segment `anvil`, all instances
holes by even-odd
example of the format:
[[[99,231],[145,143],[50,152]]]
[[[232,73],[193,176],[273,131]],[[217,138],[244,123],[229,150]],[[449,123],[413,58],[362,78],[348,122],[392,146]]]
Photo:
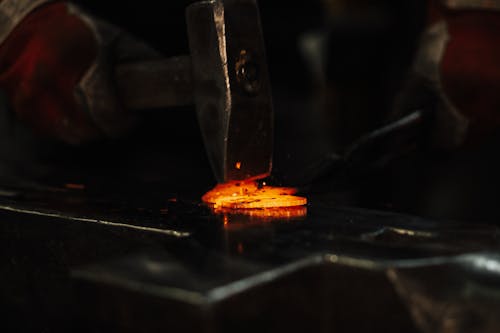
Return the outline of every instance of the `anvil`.
[[[268,221],[237,215],[225,217],[212,215],[201,206],[180,198],[165,205],[153,204],[149,193],[140,193],[137,200],[145,200],[140,210],[121,201],[107,200],[103,210],[103,200],[92,195],[86,197],[76,190],[68,193],[27,193],[16,199],[0,197],[0,257],[4,263],[0,268],[0,307],[4,306],[3,331],[31,331],[37,327],[50,331],[121,332],[149,331],[228,332],[426,332],[496,332],[498,327],[500,263],[497,226],[442,223],[405,215],[360,209],[335,207],[332,203],[315,200],[306,218]]]

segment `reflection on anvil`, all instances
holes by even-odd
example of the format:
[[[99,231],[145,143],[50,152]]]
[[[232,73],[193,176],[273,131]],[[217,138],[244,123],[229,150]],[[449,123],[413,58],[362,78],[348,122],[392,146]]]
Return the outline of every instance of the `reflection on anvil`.
[[[303,220],[307,217],[307,206],[296,206],[294,207],[284,207],[260,209],[239,209],[217,208],[212,208],[212,211],[217,215],[222,216],[224,225],[226,227],[233,227],[254,224],[273,222],[287,222]]]

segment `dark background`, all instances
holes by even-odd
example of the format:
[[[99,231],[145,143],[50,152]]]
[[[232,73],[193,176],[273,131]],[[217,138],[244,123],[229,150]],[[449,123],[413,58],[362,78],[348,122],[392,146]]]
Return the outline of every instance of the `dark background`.
[[[360,136],[384,124],[405,81],[424,25],[426,1],[403,1],[339,1],[345,9],[333,15],[328,1],[288,2],[260,1],[261,16],[267,51],[276,117],[275,126],[275,152],[272,182],[278,185],[299,186],[312,195],[336,205],[348,205],[404,212],[439,219],[453,219],[483,222],[496,222],[499,215],[496,210],[497,176],[496,140],[491,138],[481,145],[452,152],[417,150],[382,167],[360,170],[327,170],[327,177],[318,177],[324,170],[324,159],[341,152],[344,147]],[[179,193],[196,199],[215,184],[205,153],[193,107],[165,110],[143,110],[141,125],[126,138],[80,147],[63,146],[37,138],[5,112],[2,146],[3,159],[2,172],[6,183],[19,180],[59,186],[66,183],[82,183],[97,191],[130,192],[150,191]],[[192,1],[101,1],[83,0],[77,2],[94,15],[113,23],[146,42],[166,56],[172,56],[189,53],[184,15],[185,7]],[[302,46],[308,36],[321,36],[324,43],[320,55],[306,57]],[[335,97],[336,105],[330,105],[322,99],[324,90]],[[311,59],[321,61],[320,73],[311,64]],[[340,110],[343,119],[331,116]]]
[[[351,168],[336,168],[327,163],[353,140],[385,123],[406,78],[425,19],[425,2],[416,0],[376,1],[345,0],[350,4],[345,12],[332,17],[323,1],[284,2],[262,0],[260,4],[263,28],[266,42],[276,116],[275,151],[272,183],[279,185],[299,186],[309,198],[312,212],[322,207],[354,206],[414,214],[433,219],[498,224],[499,171],[500,165],[497,155],[499,138],[490,138],[479,145],[449,152],[415,149],[386,165]],[[91,216],[109,208],[108,214],[125,217],[143,207],[165,207],[170,198],[188,199],[188,203],[197,202],[203,193],[215,184],[200,136],[194,108],[188,107],[165,110],[144,110],[141,125],[126,138],[100,142],[81,147],[67,146],[37,137],[21,124],[3,107],[0,112],[0,195],[9,197],[10,186],[39,191],[53,207],[77,207]],[[47,323],[63,326],[70,324],[62,309],[85,316],[68,292],[72,288],[67,269],[151,247],[151,251],[159,253],[171,247],[165,239],[157,240],[125,230],[114,231],[89,224],[81,224],[50,218],[44,220],[15,213],[5,213],[7,222],[2,224],[2,290],[1,307],[5,326],[12,323],[12,331],[33,330],[49,331]],[[188,53],[184,14],[188,1],[113,1],[93,0],[78,2],[95,15],[111,22],[150,44],[166,56]],[[342,233],[363,230],[364,225],[387,223],[387,216],[378,212],[352,214],[354,210],[346,210],[341,216],[316,213],[301,237],[294,239],[292,231],[284,233],[283,243],[278,242],[277,232],[264,226],[262,235],[251,232],[248,238],[261,237],[262,247],[303,248],[321,246],[321,239],[340,238],[339,248],[345,246]],[[178,245],[179,256],[198,258],[196,253],[185,251],[193,247],[204,257],[211,247],[225,242],[208,237],[215,227],[188,204],[179,199],[178,207],[172,212],[191,225],[196,221],[206,233],[196,234],[204,248],[194,242]],[[313,60],[323,57],[324,62],[318,74],[300,48],[306,36],[324,36],[324,51]],[[396,257],[408,255],[412,250],[404,245],[422,240],[382,233],[376,232]],[[494,229],[467,228],[451,234],[453,245]],[[359,282],[364,288],[355,288],[359,294],[367,290],[370,301],[387,303],[384,297],[372,297],[372,275],[367,280],[343,279],[350,284]],[[68,183],[84,185],[83,199],[73,191],[65,198],[67,192],[59,191]],[[319,222],[340,225],[339,230],[324,232]],[[340,131],[332,114],[340,110],[344,116]],[[337,104],[331,105],[324,101],[324,91],[335,96]],[[128,206],[131,197],[150,203],[144,206]],[[156,220],[150,211],[140,211],[145,221]],[[31,195],[15,197],[28,207]],[[314,276],[311,284],[300,281],[300,286],[321,286]],[[115,199],[119,201],[117,212],[106,206]],[[343,288],[348,299],[354,297],[350,288]],[[364,249],[370,256],[381,247]],[[286,300],[300,287],[284,293]],[[89,206],[86,196],[97,199]],[[246,233],[237,231],[236,235],[246,239]],[[89,300],[95,295],[86,289]],[[338,303],[343,299],[327,296]],[[391,217],[407,222],[413,219]]]

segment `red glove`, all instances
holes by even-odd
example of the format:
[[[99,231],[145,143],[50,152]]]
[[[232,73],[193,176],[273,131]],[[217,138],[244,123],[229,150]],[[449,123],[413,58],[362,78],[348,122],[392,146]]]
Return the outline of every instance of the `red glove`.
[[[422,39],[421,51],[417,57],[416,64],[417,73],[427,78],[432,82],[442,101],[442,109],[438,116],[440,124],[437,129],[437,136],[452,138],[448,144],[455,146],[465,141],[475,141],[485,137],[500,127],[500,1],[466,0],[429,0],[429,19],[428,28]]]
[[[38,6],[17,24],[0,46],[0,88],[7,94],[11,107],[19,118],[41,133],[72,143],[77,143],[99,137],[101,133],[100,129],[94,124],[88,111],[82,106],[75,93],[77,86],[84,75],[97,58],[97,42],[94,33],[79,17],[70,13],[68,5],[62,2],[55,2]],[[10,1],[4,0],[0,5],[4,6]]]
[[[441,64],[441,72],[444,91],[458,110],[470,120],[470,137],[478,138],[488,134],[500,127],[500,3],[496,0],[497,8],[490,7],[496,1],[472,1],[481,4],[485,7],[471,8],[462,0],[463,7],[454,8],[453,3],[459,3],[455,1],[444,1],[449,3],[448,6],[442,6],[439,13],[442,19],[446,20],[450,37]]]
[[[117,28],[88,15],[72,4],[62,1],[38,0],[0,0],[0,87],[7,95],[11,108],[19,118],[38,132],[69,143],[77,144],[103,137],[115,137],[127,132],[135,123],[135,115],[123,111],[119,103],[112,78],[112,67],[118,63],[157,58],[161,56],[146,45],[136,40]]]

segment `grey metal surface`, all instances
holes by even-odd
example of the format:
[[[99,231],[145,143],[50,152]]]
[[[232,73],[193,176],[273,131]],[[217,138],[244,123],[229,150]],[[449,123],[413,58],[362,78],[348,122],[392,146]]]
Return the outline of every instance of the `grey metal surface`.
[[[259,15],[256,2],[251,0],[233,0],[229,1],[200,2],[189,6],[186,12],[195,86],[195,98],[200,126],[214,173],[219,182],[269,176],[272,160],[273,128],[272,102]]]
[[[216,1],[203,1],[192,4],[185,10],[191,55],[187,56],[168,58],[155,58],[148,61],[141,60],[118,63],[114,70],[117,91],[121,104],[127,109],[138,110],[195,104],[200,127],[209,159],[216,178],[220,182],[253,178],[262,178],[270,174],[272,165],[273,141],[273,109],[267,65],[258,7],[254,0],[232,0],[224,2]]]
[[[115,76],[118,92],[120,96],[120,102],[124,105],[126,109],[135,110],[172,107],[177,106],[190,105],[194,103],[193,94],[193,86],[191,68],[191,60],[189,56],[181,56],[164,59],[147,61],[134,63],[123,64],[115,68]]]
[[[214,215],[198,202],[178,198],[167,202],[154,200],[154,194],[119,200],[74,191],[20,192],[13,191],[4,193],[0,205],[0,237],[2,248],[0,256],[6,265],[0,267],[2,304],[8,306],[6,322],[46,328],[59,325],[66,329],[77,325],[85,332],[118,331],[126,332],[178,330],[216,332],[290,331],[339,332],[495,332],[499,325],[496,314],[500,307],[499,230],[497,226],[432,221],[411,216],[360,209],[339,207],[311,196],[306,217],[273,219],[253,217],[242,214]],[[31,315],[31,323],[18,322],[12,314]]]

